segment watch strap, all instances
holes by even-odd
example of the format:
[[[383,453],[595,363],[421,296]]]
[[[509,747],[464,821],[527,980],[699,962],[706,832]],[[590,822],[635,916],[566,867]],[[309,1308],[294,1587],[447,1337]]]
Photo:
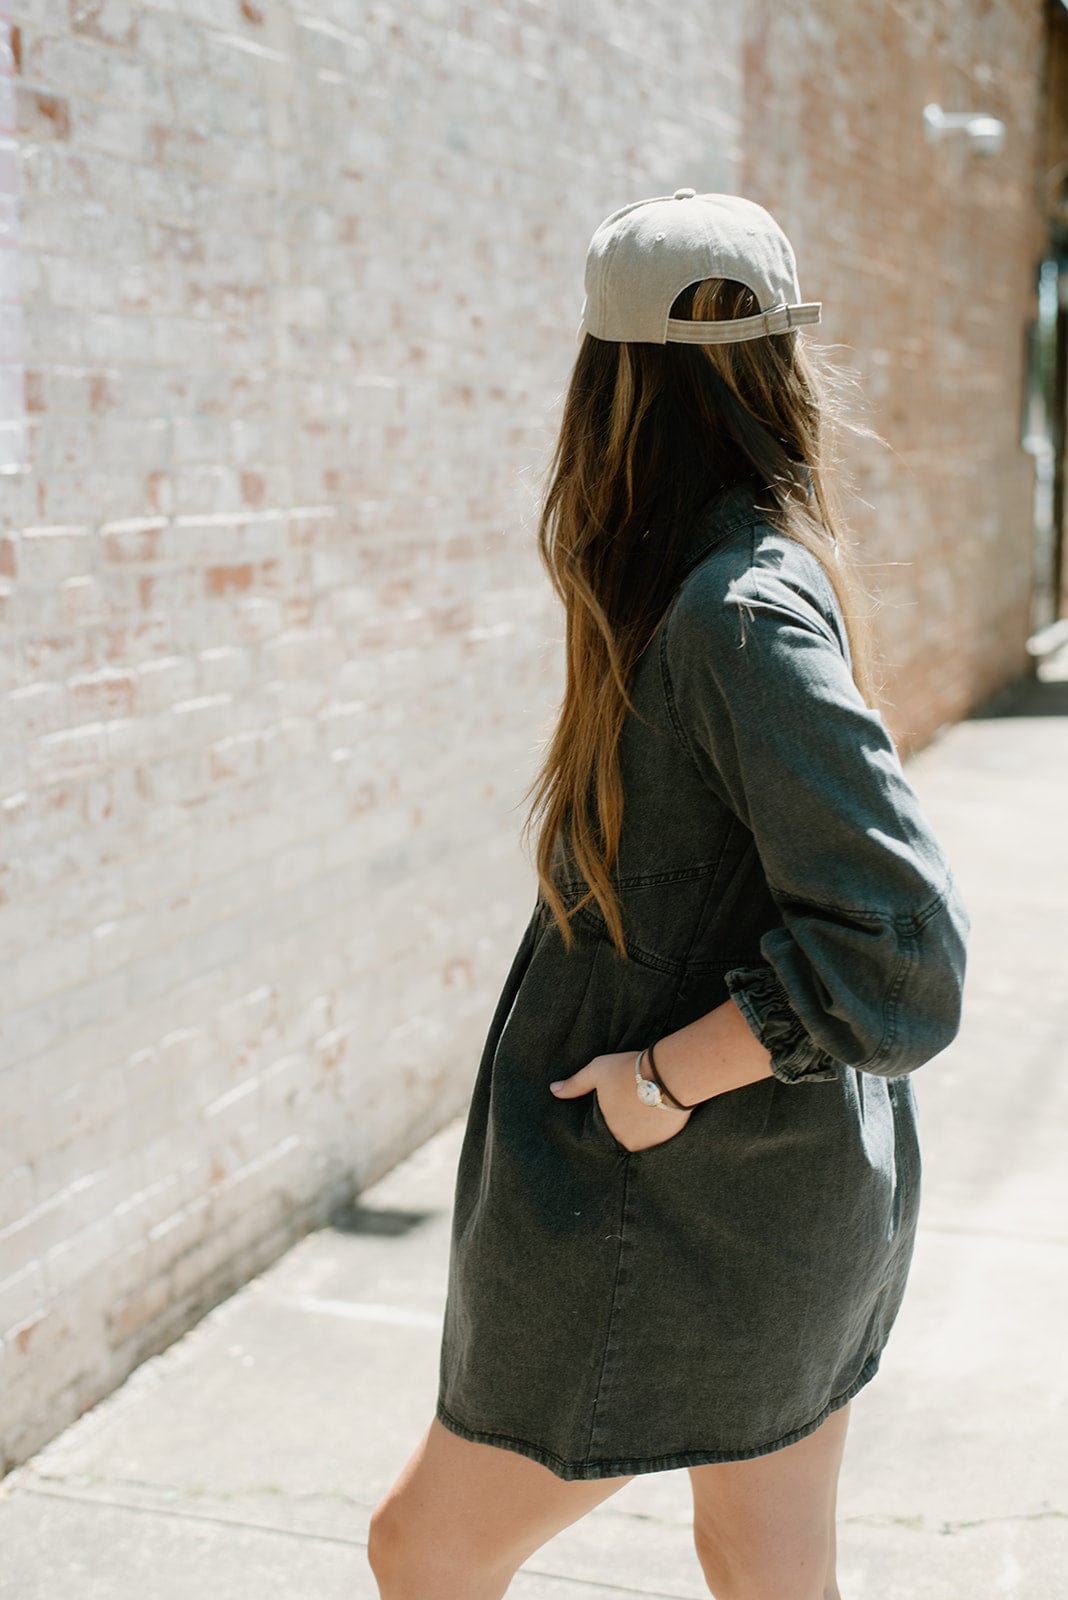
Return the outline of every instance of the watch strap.
[[[701,1101],[688,1104],[681,1101],[673,1095],[663,1080],[657,1068],[655,1060],[653,1047],[651,1043],[642,1053],[648,1055],[650,1072],[663,1098],[672,1108],[682,1110],[693,1110]]]

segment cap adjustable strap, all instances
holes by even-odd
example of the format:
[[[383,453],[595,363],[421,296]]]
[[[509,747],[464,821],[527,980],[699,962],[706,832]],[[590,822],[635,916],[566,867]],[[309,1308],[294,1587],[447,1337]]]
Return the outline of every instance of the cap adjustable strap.
[[[669,319],[667,323],[667,342],[698,344],[711,344],[746,341],[767,335],[782,333],[804,324],[820,323],[822,302],[789,305],[784,304],[747,318],[706,321],[693,321],[686,319]]]

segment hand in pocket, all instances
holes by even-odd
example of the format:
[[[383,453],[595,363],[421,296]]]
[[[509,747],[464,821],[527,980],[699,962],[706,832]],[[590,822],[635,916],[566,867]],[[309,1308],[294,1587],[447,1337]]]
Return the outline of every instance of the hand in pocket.
[[[603,1120],[610,1133],[628,1152],[635,1153],[669,1141],[686,1125],[693,1111],[644,1105],[637,1095],[634,1068],[636,1050],[596,1056],[575,1074],[550,1087],[558,1098],[573,1098],[592,1092],[596,1095]]]

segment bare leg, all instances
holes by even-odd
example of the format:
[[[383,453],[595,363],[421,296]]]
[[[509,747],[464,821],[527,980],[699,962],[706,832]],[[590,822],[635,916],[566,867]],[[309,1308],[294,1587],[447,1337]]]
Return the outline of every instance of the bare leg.
[[[518,1566],[545,1542],[631,1481],[630,1477],[564,1481],[537,1462],[511,1451],[462,1439],[434,1418],[389,1492],[377,1506],[371,1520],[368,1556],[382,1600],[501,1600]]]
[[[849,1404],[834,1411],[818,1429],[793,1445],[749,1461],[707,1465],[690,1469],[694,1500],[694,1541],[705,1576],[715,1600],[840,1600],[835,1568],[835,1523],[837,1484],[845,1444]]]

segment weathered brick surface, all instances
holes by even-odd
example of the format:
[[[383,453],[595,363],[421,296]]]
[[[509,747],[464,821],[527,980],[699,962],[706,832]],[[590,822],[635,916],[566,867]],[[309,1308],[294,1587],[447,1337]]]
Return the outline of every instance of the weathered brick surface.
[[[0,82],[0,930],[4,1018],[0,1096],[0,1454],[16,1461],[458,1108],[533,885],[517,842],[520,806],[558,690],[560,627],[533,552],[532,516],[575,343],[585,242],[598,219],[625,199],[686,184],[749,191],[779,212],[799,244],[805,292],[825,300],[827,337],[847,343],[898,455],[859,455],[870,549],[890,592],[883,620],[906,731],[921,737],[1020,666],[1026,624],[1028,469],[1014,447],[1023,331],[1039,234],[1032,187],[1040,26],[1034,6],[923,6],[549,4],[372,6],[25,0],[5,14]],[[922,143],[922,101],[968,96],[1010,121],[1006,157],[985,169]]]
[[[532,882],[516,840],[520,801],[557,685],[553,617],[533,550],[531,514],[578,320],[583,243],[599,213],[646,176],[650,154],[668,175],[698,131],[716,184],[729,181],[738,50],[712,69],[692,56],[697,29],[646,28],[640,6],[586,19],[574,40],[542,9],[394,8],[26,3],[15,8],[0,184],[17,185],[17,278],[4,278],[3,636],[4,818],[0,936],[6,1016],[0,1090],[0,1322],[7,1459],[16,1459],[344,1196],[439,1124],[459,1105]],[[631,136],[635,102],[650,129],[646,149]],[[609,105],[602,127],[589,128],[589,94]],[[632,89],[614,106],[605,92],[615,74]],[[682,113],[667,68],[689,86]],[[665,69],[645,83],[647,52]]]
[[[888,669],[888,720],[906,747],[921,743],[1025,666],[1030,619],[1032,462],[1019,445],[1025,330],[1035,310],[1035,269],[1045,249],[1046,225],[1037,197],[1044,158],[1043,8],[1024,0],[975,5],[946,0],[864,0],[851,4],[754,1],[748,8],[745,108],[741,133],[741,185],[786,219],[804,268],[802,291],[825,302],[821,334],[857,376],[871,403],[870,421],[890,446],[854,445],[850,461],[862,499],[854,519],[881,603],[877,624]],[[931,145],[925,139],[922,110],[929,101],[951,111],[983,111],[1004,120],[1008,131],[1002,155],[988,159],[971,151],[959,132]]]

